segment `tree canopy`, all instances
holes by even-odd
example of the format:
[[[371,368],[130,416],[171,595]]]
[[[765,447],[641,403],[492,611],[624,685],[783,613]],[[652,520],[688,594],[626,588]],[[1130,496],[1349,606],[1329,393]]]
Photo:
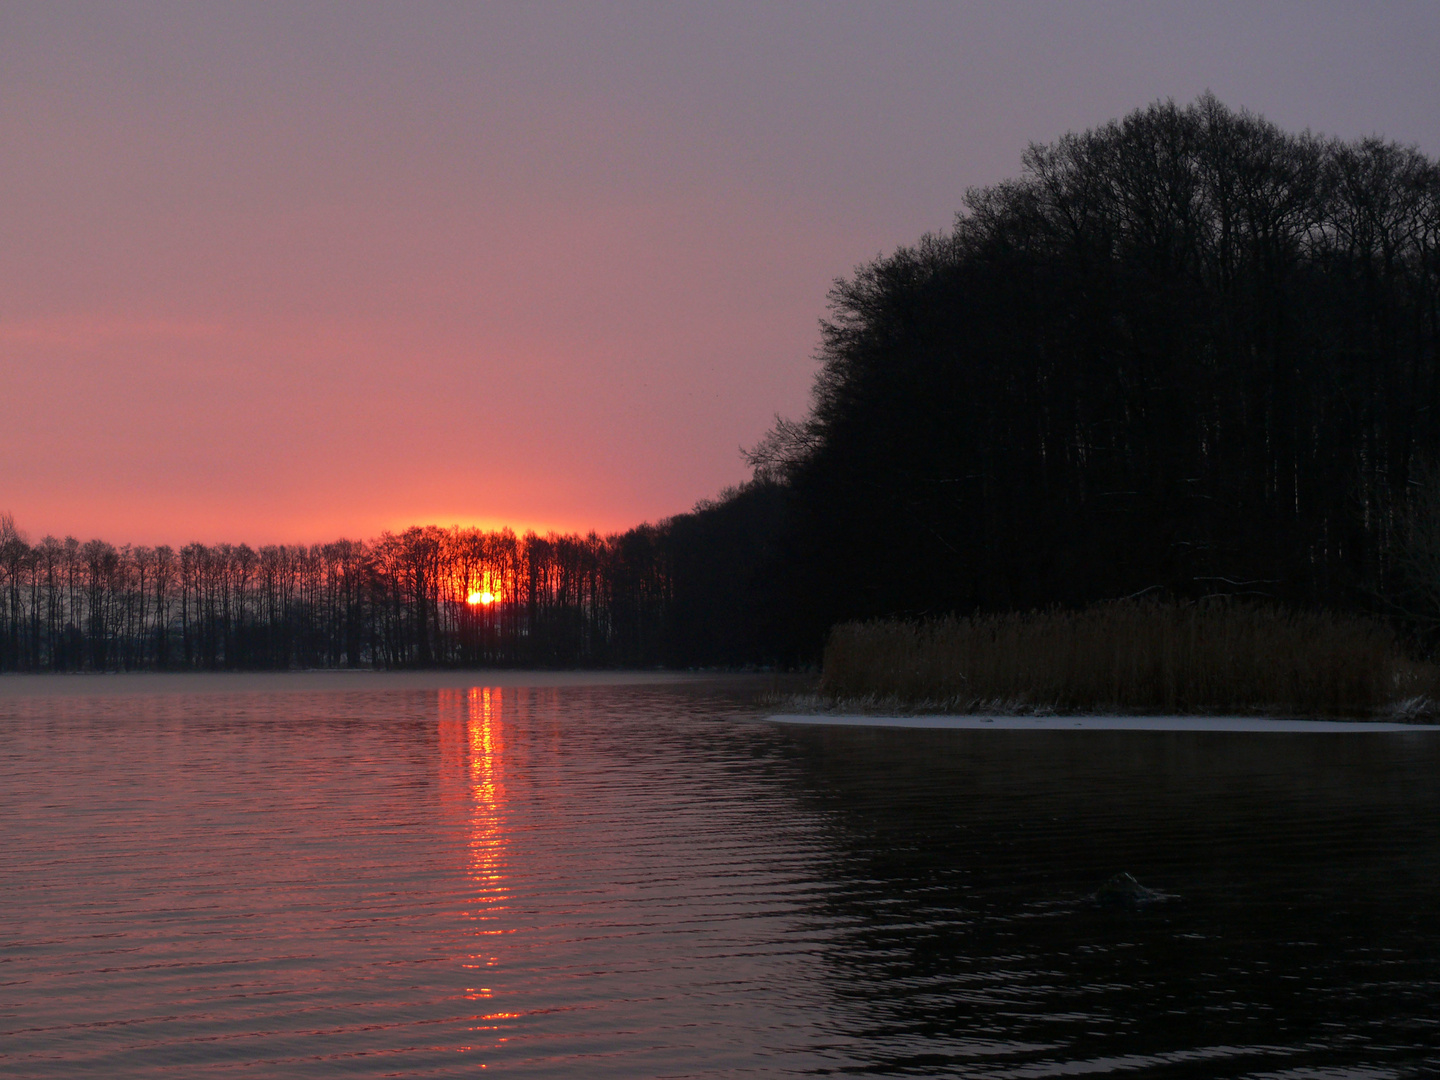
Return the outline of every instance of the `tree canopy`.
[[[1028,149],[1021,178],[970,192],[952,230],[878,259],[835,285],[823,331],[811,413],[801,421],[782,421],[748,456],[760,474],[783,478],[792,493],[787,552],[798,637],[812,643],[838,619],[1077,604],[1154,590],[1181,596],[1251,592],[1291,602],[1358,605],[1390,588],[1397,534],[1415,471],[1434,457],[1440,437],[1440,168],[1418,150],[1373,138],[1352,142],[1292,134],[1206,95],[1187,107],[1160,102],[1099,128]]]

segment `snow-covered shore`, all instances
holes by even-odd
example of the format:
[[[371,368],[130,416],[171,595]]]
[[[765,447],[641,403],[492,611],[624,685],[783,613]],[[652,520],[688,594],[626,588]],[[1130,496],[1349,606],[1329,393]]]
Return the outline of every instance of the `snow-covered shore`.
[[[1183,716],[1087,715],[1083,716],[947,715],[881,716],[877,715],[813,714],[778,714],[767,717],[769,721],[791,724],[969,730],[1097,730],[1120,731],[1348,733],[1365,732],[1440,732],[1440,725],[1361,721],[1343,721],[1231,716]]]

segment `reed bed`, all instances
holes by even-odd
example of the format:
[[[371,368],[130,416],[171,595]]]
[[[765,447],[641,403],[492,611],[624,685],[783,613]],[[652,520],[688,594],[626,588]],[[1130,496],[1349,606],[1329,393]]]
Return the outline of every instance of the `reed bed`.
[[[1434,712],[1436,669],[1408,659],[1387,627],[1374,619],[1321,612],[1299,612],[1254,603],[1215,601],[1174,604],[1128,600],[1085,609],[942,619],[922,622],[892,620],[841,624],[832,631],[824,656],[820,698],[829,706],[929,709],[950,712],[1034,712],[1251,713],[1362,716],[1388,715],[1414,719]]]

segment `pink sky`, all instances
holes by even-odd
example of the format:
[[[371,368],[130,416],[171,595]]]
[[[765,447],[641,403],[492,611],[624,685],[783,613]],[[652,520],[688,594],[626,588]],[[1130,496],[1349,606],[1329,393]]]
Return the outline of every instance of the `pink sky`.
[[[1440,106],[1432,86],[1440,7],[1269,5],[1261,11],[1161,5],[783,5],[507,7],[487,5],[5,5],[0,10],[0,504],[29,532],[140,542],[320,540],[425,522],[609,531],[676,513],[747,475],[737,449],[760,438],[774,414],[804,411],[828,283],[860,262],[948,225],[967,188],[1016,173],[1025,144],[1094,125],[1162,96],[1187,101],[1206,89],[1284,124],[1349,136],[1376,133],[1440,150]]]

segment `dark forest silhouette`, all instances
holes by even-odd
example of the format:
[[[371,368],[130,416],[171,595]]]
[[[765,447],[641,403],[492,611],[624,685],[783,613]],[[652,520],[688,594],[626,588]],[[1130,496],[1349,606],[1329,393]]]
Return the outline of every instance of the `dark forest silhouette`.
[[[1187,108],[1159,103],[1101,128],[1028,150],[1021,179],[970,192],[953,231],[876,260],[833,289],[811,416],[779,425],[750,457],[791,491],[786,553],[795,639],[812,644],[841,619],[1072,606],[1147,592],[1181,598],[1217,593],[1258,595],[1301,606],[1408,608],[1426,583],[1406,579],[1404,569],[1421,564],[1411,542],[1440,439],[1440,168],[1416,150],[1377,139],[1344,142],[1284,133],[1258,116],[1230,111],[1208,94]]]
[[[747,629],[742,591],[726,590],[714,576],[728,564],[742,581],[746,573],[723,523],[723,507],[606,537],[416,527],[369,542],[343,540],[321,545],[135,547],[48,537],[29,545],[6,517],[0,527],[0,670],[200,670],[344,667],[741,665],[752,657],[740,635]],[[686,533],[697,529],[716,533],[727,546],[719,559],[695,558]],[[470,603],[471,594],[485,595],[489,603]]]
[[[0,535],[0,668],[13,669],[468,665],[728,665],[814,661],[830,627],[845,620],[1071,607],[1127,596],[1259,596],[1290,605],[1403,612],[1417,625],[1440,609],[1440,489],[1435,482],[1440,416],[1440,166],[1416,150],[1378,139],[1345,142],[1289,133],[1207,96],[1184,108],[1160,103],[1092,131],[1029,149],[1020,179],[970,192],[953,229],[866,264],[832,290],[811,414],[776,426],[748,455],[756,479],[693,512],[614,536],[530,536],[432,528],[313,547],[189,546],[178,551]],[[479,608],[464,603],[467,588],[493,580],[502,601]]]

